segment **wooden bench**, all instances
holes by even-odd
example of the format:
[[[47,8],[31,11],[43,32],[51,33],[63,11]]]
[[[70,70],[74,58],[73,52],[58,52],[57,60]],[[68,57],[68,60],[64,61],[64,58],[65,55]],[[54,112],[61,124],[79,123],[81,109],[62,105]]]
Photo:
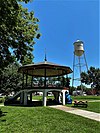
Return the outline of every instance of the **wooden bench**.
[[[82,107],[86,107],[86,109],[88,105],[87,101],[74,101],[74,107],[79,107],[77,106]]]

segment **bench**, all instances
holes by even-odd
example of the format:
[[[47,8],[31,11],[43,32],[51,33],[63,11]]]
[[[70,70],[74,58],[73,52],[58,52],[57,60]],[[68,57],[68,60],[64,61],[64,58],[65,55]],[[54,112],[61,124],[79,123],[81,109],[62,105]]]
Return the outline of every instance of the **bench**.
[[[74,101],[74,107],[79,107],[77,106],[82,107],[86,107],[87,109],[88,103],[87,105],[87,101]]]

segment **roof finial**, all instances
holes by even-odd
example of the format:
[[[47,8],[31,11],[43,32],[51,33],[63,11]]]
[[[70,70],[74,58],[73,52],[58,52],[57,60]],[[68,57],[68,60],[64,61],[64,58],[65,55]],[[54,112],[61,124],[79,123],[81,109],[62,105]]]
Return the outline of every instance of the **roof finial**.
[[[45,50],[45,61],[47,61],[46,54],[46,47]]]

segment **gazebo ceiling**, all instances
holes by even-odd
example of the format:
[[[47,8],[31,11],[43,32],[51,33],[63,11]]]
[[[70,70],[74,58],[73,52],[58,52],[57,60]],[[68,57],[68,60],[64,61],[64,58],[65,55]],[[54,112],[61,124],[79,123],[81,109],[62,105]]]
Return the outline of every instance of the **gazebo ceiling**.
[[[18,70],[18,72],[23,73],[24,72],[26,74],[38,77],[46,77],[44,76],[48,77],[59,76],[67,74],[72,73],[72,71],[70,67],[64,66],[63,66],[49,62],[45,61],[43,62],[38,63],[34,64],[31,64],[23,66],[21,66]]]

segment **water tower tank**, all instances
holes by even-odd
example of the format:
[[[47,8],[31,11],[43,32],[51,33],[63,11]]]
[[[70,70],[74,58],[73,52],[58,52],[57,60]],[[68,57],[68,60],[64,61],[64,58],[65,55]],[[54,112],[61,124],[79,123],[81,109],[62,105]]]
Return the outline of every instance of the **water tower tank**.
[[[78,39],[75,43],[74,41],[74,53],[76,56],[80,56],[84,53],[83,42],[79,40]]]

